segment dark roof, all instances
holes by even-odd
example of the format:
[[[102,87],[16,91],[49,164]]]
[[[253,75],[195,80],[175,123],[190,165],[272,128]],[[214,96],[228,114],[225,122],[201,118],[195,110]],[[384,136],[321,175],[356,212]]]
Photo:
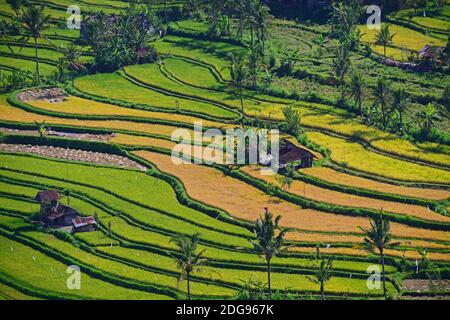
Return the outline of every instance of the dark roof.
[[[75,228],[78,228],[89,225],[95,225],[97,224],[94,218],[95,217],[89,216],[91,217],[79,217],[72,219],[72,222]]]
[[[60,197],[60,195],[58,191],[56,190],[44,190],[46,191],[42,191],[38,192],[35,198],[35,201],[42,203],[52,201],[59,201]]]
[[[437,59],[441,58],[444,53],[445,53],[446,49],[445,47],[434,46],[430,45],[425,45],[419,52],[418,54],[420,58],[425,59]]]
[[[280,163],[287,163],[300,160],[306,158],[317,158],[313,153],[308,150],[304,148],[302,148],[289,141],[285,139],[282,139],[281,142],[283,145],[280,149],[280,154],[279,159]]]

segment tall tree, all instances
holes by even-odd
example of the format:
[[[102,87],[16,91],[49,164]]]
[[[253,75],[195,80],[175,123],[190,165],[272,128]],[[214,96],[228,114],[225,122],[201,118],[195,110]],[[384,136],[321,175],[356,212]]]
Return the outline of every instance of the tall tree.
[[[254,231],[255,240],[250,240],[256,252],[265,259],[267,266],[268,280],[269,298],[272,298],[271,277],[271,259],[284,250],[284,240],[285,234],[290,230],[280,227],[279,223],[282,216],[277,216],[274,220],[272,215],[266,207],[264,216],[257,220]]]
[[[363,11],[363,7],[360,0],[348,0],[346,1],[336,1],[332,8],[331,22],[332,28],[332,32],[339,40],[343,44],[345,43],[348,48],[355,48],[358,44],[361,38],[361,34],[358,28],[360,18]]]
[[[399,131],[404,134],[404,128],[403,126],[404,122],[403,120],[405,111],[406,111],[408,106],[410,102],[409,94],[405,91],[405,89],[401,87],[398,87],[394,89],[392,93],[393,99],[392,107],[396,110],[399,116]]]
[[[416,113],[416,119],[418,122],[419,126],[424,134],[428,135],[436,124],[436,122],[440,121],[440,119],[438,115],[438,111],[432,103],[429,103],[425,108],[425,109],[420,111]]]
[[[391,34],[389,27],[389,25],[385,23],[386,24],[382,24],[381,28],[377,34],[376,35],[376,43],[384,46],[384,57],[387,58],[387,45],[392,43],[393,38],[396,34]]]
[[[173,254],[172,256],[176,263],[177,267],[181,272],[180,279],[186,276],[187,283],[188,299],[191,300],[190,280],[191,274],[201,266],[205,264],[206,260],[203,255],[206,250],[203,250],[197,253],[197,249],[200,238],[200,234],[196,233],[189,237],[182,235],[178,234],[173,237],[170,242],[175,244],[179,252],[177,254]]]
[[[370,219],[370,229],[365,229],[361,228],[365,235],[364,241],[367,249],[372,251],[377,249],[380,256],[380,260],[382,267],[382,275],[383,291],[385,298],[388,298],[388,294],[386,286],[385,261],[385,256],[384,251],[387,246],[394,247],[400,245],[399,241],[393,244],[389,220],[384,219],[382,210],[377,218]]]
[[[318,260],[318,265],[313,267],[315,267],[315,271],[313,276],[307,276],[308,279],[313,282],[319,285],[320,287],[320,292],[322,300],[326,300],[325,295],[325,284],[332,276],[332,271],[333,265],[332,260],[331,260],[324,258],[320,258],[322,259]],[[319,250],[317,255],[316,260],[319,259],[320,255],[320,251]]]
[[[38,52],[38,46],[37,42],[42,36],[42,31],[49,26],[50,15],[44,15],[45,5],[27,5],[26,7],[21,9],[21,13],[17,18],[26,36],[21,40],[26,42],[31,36],[34,41],[35,51],[36,73],[37,79],[40,83],[39,61]]]
[[[351,74],[351,78],[350,82],[349,87],[351,94],[351,95],[355,101],[355,105],[358,107],[359,113],[361,116],[363,113],[362,101],[363,93],[364,79],[361,73],[357,70],[356,70]]]
[[[346,46],[341,44],[341,45],[337,47],[336,57],[333,61],[333,65],[335,74],[338,79],[340,86],[341,96],[340,98],[343,102],[345,93],[345,77],[350,67],[350,55],[349,50]]]
[[[262,55],[260,47],[258,45],[254,45],[249,48],[249,50],[247,59],[248,61],[249,77],[252,83],[253,88],[256,90],[257,88],[257,83],[258,73],[260,66],[262,58]]]
[[[230,71],[230,75],[231,81],[234,86],[238,88],[241,106],[242,117],[245,118],[244,102],[243,97],[243,91],[244,87],[248,81],[248,70],[243,55],[231,53],[230,56],[231,60]]]
[[[388,128],[387,127],[388,115],[390,111],[389,104],[389,89],[388,84],[384,78],[379,78],[373,91],[373,94],[375,98],[374,105],[378,106],[380,109],[382,116],[382,124],[384,129]]]
[[[285,106],[282,110],[285,122],[287,127],[286,128],[286,132],[290,134],[295,137],[297,137],[301,132],[302,131],[301,126],[301,114],[300,110],[295,108],[293,105]]]
[[[57,66],[60,78],[61,81],[64,76],[65,69],[74,72],[78,72],[86,69],[81,60],[83,53],[83,51],[72,43],[66,48],[63,47],[59,50],[64,54],[58,59]]]

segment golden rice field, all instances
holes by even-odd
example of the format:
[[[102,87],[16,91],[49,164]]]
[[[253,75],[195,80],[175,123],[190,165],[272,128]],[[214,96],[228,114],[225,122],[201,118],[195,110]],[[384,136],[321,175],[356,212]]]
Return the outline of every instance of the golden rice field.
[[[450,166],[450,159],[447,154],[423,149],[406,140],[393,135],[365,125],[354,120],[354,117],[345,111],[319,104],[296,104],[297,108],[301,114],[301,123],[308,127],[327,130],[337,134],[352,138],[360,139],[367,143],[374,148],[387,153],[416,160],[423,161],[439,165]],[[273,106],[268,109],[259,110],[253,113],[249,112],[253,115],[260,115],[269,116],[273,119],[284,119],[280,108]]]
[[[416,182],[423,182],[448,184],[450,180],[450,172],[442,169],[438,169],[427,166],[421,165],[400,160],[375,153],[367,150],[361,144],[330,136],[317,132],[312,132],[308,134],[310,140],[329,149],[331,153],[332,160],[340,164],[345,164],[350,168],[384,177],[403,181]]]
[[[402,49],[417,51],[421,50],[424,46],[429,44],[439,46],[444,46],[446,42],[443,40],[424,35],[424,34],[414,30],[393,24],[389,24],[391,34],[395,34],[393,38],[393,45],[387,55],[392,58],[398,59],[399,58],[407,58],[409,53],[403,53]],[[369,43],[374,50],[378,53],[383,54],[383,46],[379,45],[374,45],[378,30],[374,29],[372,30],[368,29],[367,25],[361,25],[360,30],[363,34],[362,41]]]
[[[341,254],[366,257],[369,253],[365,250],[357,248],[339,247],[331,247],[329,248],[321,248],[320,252],[325,255],[328,254]],[[417,251],[405,251],[405,252],[398,250],[386,249],[385,252],[386,255],[395,257],[400,258],[404,255],[408,259],[421,259],[421,254]],[[429,252],[428,255],[429,259],[435,261],[443,261],[447,262],[450,261],[450,257],[447,253],[433,252]],[[296,247],[289,249],[293,252],[297,252],[315,254],[317,249],[314,247]]]
[[[175,121],[178,122],[192,124],[197,121],[201,121],[204,127],[209,127],[220,128],[228,125],[208,120],[201,120],[195,117],[173,113],[156,112],[122,107],[90,100],[89,100],[74,96],[66,96],[64,101],[56,103],[45,100],[33,100],[27,101],[27,104],[37,108],[49,111],[72,114],[93,115],[98,115],[107,116],[111,115],[116,116],[127,116],[131,117],[155,119]]]
[[[402,215],[411,216],[425,220],[443,222],[450,222],[450,217],[441,215],[421,206],[381,200],[358,196],[321,188],[295,179],[291,187],[285,191],[309,199],[322,202],[344,206],[352,207],[367,208],[377,210],[383,209],[384,211],[402,214]],[[240,169],[247,174],[258,179],[261,179],[269,183],[278,184],[278,182],[281,177],[280,175],[264,176],[260,174],[258,167],[247,166]]]
[[[2,96],[0,100],[0,119],[2,120],[18,122],[32,123],[35,121],[41,122],[45,120],[47,125],[55,124],[64,125],[93,128],[129,130],[143,133],[160,135],[168,137],[171,137],[172,133],[176,127],[164,125],[143,123],[117,120],[87,120],[69,119],[47,116],[31,113],[15,107],[13,107],[6,102],[6,97]],[[193,137],[193,132],[191,129],[192,135]]]
[[[347,232],[360,233],[359,227],[368,228],[368,218],[347,216],[321,212],[316,210],[304,209],[279,199],[270,197],[257,189],[236,179],[226,176],[218,170],[206,166],[189,164],[175,165],[171,160],[169,156],[147,151],[135,151],[134,154],[152,163],[161,171],[179,178],[185,186],[190,197],[199,201],[224,210],[236,218],[252,221],[256,220],[262,213],[261,209],[266,207],[275,215],[279,214],[283,216],[282,224],[286,226],[310,231]],[[448,241],[449,237],[449,232],[420,229],[407,226],[392,222],[392,229],[395,236],[419,238]]]
[[[341,172],[325,167],[313,167],[302,170],[302,173],[333,183],[360,188],[381,192],[418,198],[433,200],[444,200],[450,198],[450,191],[438,189],[431,189],[408,187],[394,185],[363,178]]]

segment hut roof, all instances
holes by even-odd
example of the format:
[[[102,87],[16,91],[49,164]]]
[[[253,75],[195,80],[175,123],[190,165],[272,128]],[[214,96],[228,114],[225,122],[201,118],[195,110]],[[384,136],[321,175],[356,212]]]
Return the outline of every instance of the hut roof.
[[[300,160],[306,158],[318,158],[314,153],[309,150],[305,148],[300,147],[292,142],[286,139],[282,139],[281,141],[285,146],[281,148],[280,149],[280,154],[279,161],[282,163],[287,163]]]
[[[72,222],[75,228],[78,228],[89,225],[95,225],[97,224],[94,218],[95,217],[89,216],[91,217],[79,217],[72,219]]]

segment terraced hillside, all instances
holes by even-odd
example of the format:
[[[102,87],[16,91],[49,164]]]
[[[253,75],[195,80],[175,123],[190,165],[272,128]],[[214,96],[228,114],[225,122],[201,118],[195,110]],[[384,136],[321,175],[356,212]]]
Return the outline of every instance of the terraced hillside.
[[[42,83],[35,83],[35,48],[31,38],[23,44],[18,36],[2,35],[0,39],[0,72],[7,77],[18,70],[27,71],[27,87],[4,90],[0,100],[0,299],[186,299],[188,289],[173,258],[181,254],[171,239],[176,234],[188,236],[199,233],[199,250],[203,250],[207,263],[191,276],[190,290],[195,299],[236,299],[247,280],[267,282],[266,262],[254,251],[252,244],[254,224],[267,207],[274,215],[281,215],[281,226],[291,229],[286,236],[288,249],[272,259],[272,288],[280,293],[288,292],[297,298],[320,296],[320,286],[309,279],[318,269],[317,253],[333,260],[333,276],[326,284],[326,295],[333,298],[378,299],[383,297],[383,289],[368,289],[367,268],[380,263],[379,255],[363,248],[364,230],[381,215],[391,223],[393,241],[401,244],[385,248],[387,290],[391,296],[407,295],[401,284],[402,278],[426,278],[425,269],[415,276],[416,261],[439,267],[442,278],[448,279],[450,262],[450,148],[444,141],[417,141],[368,125],[350,109],[338,106],[339,86],[332,78],[333,51],[337,45],[335,40],[328,41],[323,57],[317,57],[315,41],[319,33],[328,33],[328,26],[314,27],[275,19],[269,30],[274,35],[267,43],[268,49],[279,60],[282,55],[279,43],[299,48],[308,55],[299,56],[293,75],[275,77],[266,90],[253,90],[249,84],[239,93],[230,76],[230,54],[247,53],[246,41],[232,41],[225,37],[207,38],[207,23],[186,19],[170,22],[165,35],[151,41],[159,55],[157,62],[129,65],[111,73],[89,72],[60,82],[57,75],[64,47],[74,44],[84,49],[80,60],[87,65],[95,63],[90,49],[78,41],[79,31],[65,29],[66,6],[75,2],[85,12],[119,13],[131,4],[126,1],[48,1],[45,13],[51,15],[51,26],[37,43]],[[255,127],[261,124],[281,128],[286,121],[283,111],[289,105],[300,115],[303,134],[294,136],[283,130],[282,136],[311,149],[318,155],[312,168],[262,177],[259,165],[233,166],[203,163],[176,166],[170,157],[176,142],[171,139],[176,128],[193,134],[197,122],[202,121],[203,131],[214,128],[220,132],[244,126]],[[356,67],[404,86],[412,95],[413,107],[419,109],[429,102],[440,102],[449,74],[423,75],[385,66],[359,52],[351,58]],[[65,195],[62,201],[86,216],[95,216],[100,227],[97,232],[69,234],[36,224],[40,208],[34,199],[39,190],[58,190]],[[447,27],[445,18],[413,19],[410,23],[432,31],[428,36],[397,22],[399,15],[390,22],[398,36],[387,53],[399,59],[401,46],[418,52],[421,42],[408,43],[418,32],[422,43],[445,44],[442,34]],[[68,290],[66,268],[71,265],[78,265],[82,273],[82,290]],[[164,3],[174,15],[183,5],[182,1],[161,1],[152,7],[164,17]],[[210,151],[209,142],[194,137],[191,157]],[[5,1],[0,1],[0,18],[10,22],[16,13]],[[59,93],[58,97],[35,97],[50,89]],[[448,128],[448,118],[437,125],[444,133]],[[288,174],[291,181],[289,187],[278,185]],[[375,87],[377,79],[368,77],[368,89]],[[362,39],[371,43],[374,36],[368,32]],[[305,93],[315,91],[316,99]]]

